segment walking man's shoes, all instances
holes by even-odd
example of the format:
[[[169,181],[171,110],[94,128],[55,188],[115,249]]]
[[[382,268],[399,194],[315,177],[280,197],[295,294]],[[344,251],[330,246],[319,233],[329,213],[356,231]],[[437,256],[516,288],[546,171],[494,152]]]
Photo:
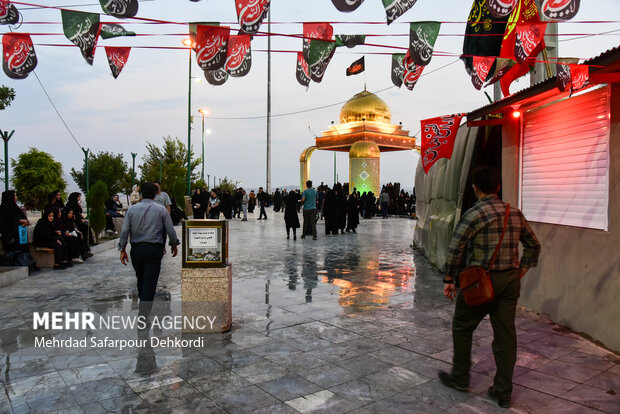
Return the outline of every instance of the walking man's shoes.
[[[448,387],[453,388],[459,391],[464,391],[465,393],[469,389],[468,385],[459,384],[457,383],[452,375],[448,373],[443,371],[439,371],[438,376],[439,379],[441,383]]]
[[[499,407],[504,408],[511,408],[511,401],[509,400],[500,400],[497,395],[495,391],[494,387],[489,387],[488,392],[489,397],[495,401],[497,401]]]

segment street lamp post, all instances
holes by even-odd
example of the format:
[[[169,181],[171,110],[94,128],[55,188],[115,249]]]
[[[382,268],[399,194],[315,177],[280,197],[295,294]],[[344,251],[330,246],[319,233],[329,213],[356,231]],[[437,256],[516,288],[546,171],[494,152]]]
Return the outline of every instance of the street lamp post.
[[[91,150],[81,147],[83,148],[81,148],[84,154],[85,169],[86,183],[86,192],[85,196],[86,198],[89,192],[89,151]],[[89,212],[90,208],[88,202],[87,204],[87,218],[89,218]]]
[[[204,183],[205,170],[204,165],[205,167],[205,154],[204,150],[205,146],[205,115],[208,114],[208,110],[203,108],[199,109],[200,114],[201,112],[202,118],[202,165],[201,178]]]
[[[132,157],[132,169],[131,184],[131,188],[133,192],[133,188],[135,181],[135,161],[137,154],[138,153],[131,153]]]
[[[191,111],[191,78],[192,80],[191,72],[192,74],[191,68],[192,44],[192,40],[188,38],[183,40],[183,44],[188,47],[189,54],[188,65],[188,112],[187,125],[188,129],[187,162],[187,188],[186,195],[189,196],[191,195],[191,118],[192,120]]]
[[[5,191],[8,191],[9,183],[9,175],[8,171],[9,167],[8,150],[8,143],[15,131],[13,129],[10,133],[7,131],[0,131],[0,134],[4,142],[4,156],[5,164],[4,168],[5,176]]]

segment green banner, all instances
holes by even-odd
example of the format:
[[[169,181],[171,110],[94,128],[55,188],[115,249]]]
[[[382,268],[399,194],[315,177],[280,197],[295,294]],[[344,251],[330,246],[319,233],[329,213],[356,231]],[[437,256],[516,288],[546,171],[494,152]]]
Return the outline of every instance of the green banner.
[[[93,64],[96,45],[100,27],[99,14],[72,11],[63,9],[61,12],[64,34],[70,41],[80,48],[83,56],[89,65]]]
[[[341,47],[345,46],[348,48],[352,48],[359,45],[364,45],[366,36],[364,35],[336,35],[336,47]]]
[[[409,53],[415,64],[425,66],[429,64],[431,60],[435,42],[440,31],[441,23],[434,21],[423,21],[421,22],[412,22],[410,25],[410,36]]]
[[[136,36],[136,33],[132,31],[127,31],[124,27],[119,24],[111,24],[101,24],[100,35],[102,39],[108,39],[123,36]]]

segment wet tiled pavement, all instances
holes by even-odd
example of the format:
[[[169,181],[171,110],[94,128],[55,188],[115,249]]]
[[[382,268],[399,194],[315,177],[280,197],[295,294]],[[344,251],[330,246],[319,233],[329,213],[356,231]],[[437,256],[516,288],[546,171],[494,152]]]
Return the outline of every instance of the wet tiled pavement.
[[[377,413],[434,412],[467,413],[510,412],[495,405],[485,396],[495,371],[491,350],[492,331],[486,319],[475,334],[471,391],[464,393],[443,387],[436,378],[438,369],[447,370],[452,356],[450,326],[453,304],[442,297],[441,276],[410,248],[414,222],[403,218],[363,220],[356,235],[322,236],[323,225],[319,225],[319,240],[286,240],[282,214],[270,212],[269,221],[230,222],[230,259],[233,264],[233,328],[231,333],[204,335],[205,345],[197,348],[82,349],[33,347],[32,312],[40,309],[95,310],[101,314],[135,308],[135,277],[131,268],[120,265],[115,249],[95,256],[86,263],[63,271],[45,271],[0,290],[0,412],[36,412],[91,413],[117,412],[234,413]],[[620,412],[620,364],[617,356],[531,312],[518,311],[519,348],[512,412],[571,413]],[[157,301],[170,301],[170,308],[180,301],[180,258],[165,256]]]

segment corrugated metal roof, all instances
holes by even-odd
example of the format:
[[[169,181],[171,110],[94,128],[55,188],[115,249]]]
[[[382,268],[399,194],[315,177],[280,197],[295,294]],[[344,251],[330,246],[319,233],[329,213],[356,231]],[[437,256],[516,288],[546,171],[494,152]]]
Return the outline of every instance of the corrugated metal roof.
[[[530,97],[546,92],[556,87],[556,76],[547,79],[502,99],[502,100],[484,106],[467,113],[468,120],[474,120],[490,114],[498,112],[505,107],[510,106]],[[589,60],[584,61],[583,64],[605,66],[620,62],[620,47],[614,47]],[[595,72],[605,68],[595,68],[590,71]]]

